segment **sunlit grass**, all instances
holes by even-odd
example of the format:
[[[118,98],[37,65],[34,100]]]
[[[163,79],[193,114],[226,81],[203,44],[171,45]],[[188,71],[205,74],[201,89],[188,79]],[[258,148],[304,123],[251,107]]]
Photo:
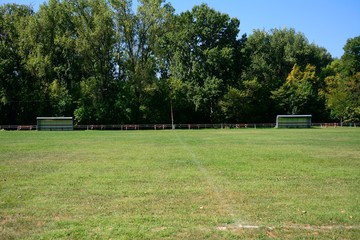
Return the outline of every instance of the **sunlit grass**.
[[[280,129],[141,131],[20,132],[0,132],[0,239],[165,239],[176,239],[289,238],[304,237],[353,239],[360,236],[360,129],[355,128],[294,130]]]

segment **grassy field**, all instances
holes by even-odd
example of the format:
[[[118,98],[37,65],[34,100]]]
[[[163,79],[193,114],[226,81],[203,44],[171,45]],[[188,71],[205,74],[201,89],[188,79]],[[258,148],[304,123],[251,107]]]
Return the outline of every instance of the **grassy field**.
[[[0,239],[303,239],[360,239],[360,128],[299,129],[276,129],[141,131],[76,131],[72,132],[0,131]]]

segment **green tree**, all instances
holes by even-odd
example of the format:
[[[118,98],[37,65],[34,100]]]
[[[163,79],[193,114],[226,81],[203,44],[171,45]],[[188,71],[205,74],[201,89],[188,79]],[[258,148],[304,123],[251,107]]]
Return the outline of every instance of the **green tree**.
[[[348,40],[344,47],[344,54],[340,60],[336,60],[324,70],[328,73],[325,79],[326,85],[325,94],[327,107],[331,112],[332,117],[341,121],[348,122],[353,122],[360,121],[360,46],[360,37],[356,37]]]
[[[36,108],[34,92],[34,87],[31,83],[31,79],[24,65],[24,60],[21,52],[22,42],[26,40],[22,38],[22,31],[26,28],[34,13],[32,9],[28,6],[13,4],[0,5],[0,113],[0,124],[13,124],[25,122],[30,123],[35,121]]]
[[[259,84],[256,80],[250,80],[248,81],[244,81],[243,84],[244,87],[240,90],[234,87],[230,87],[227,93],[223,97],[219,103],[225,119],[228,122],[245,123],[261,121],[261,119],[256,119],[256,113],[258,110],[258,102],[253,100],[257,98],[253,95],[257,94],[258,90],[261,86]]]
[[[80,95],[77,108],[74,113],[77,122],[86,123],[109,123],[115,120],[115,115],[113,107],[115,103],[115,98],[118,89],[113,74],[115,70],[114,57],[115,33],[114,29],[113,14],[109,5],[105,1],[101,0],[92,1],[86,0],[71,1],[72,12],[74,16],[73,21],[76,31],[75,46],[76,44],[76,52],[82,63],[78,71],[81,71]]]
[[[285,83],[277,90],[272,92],[272,98],[277,105],[279,113],[288,114],[313,114],[315,119],[319,119],[322,115],[322,110],[325,109],[325,105],[324,100],[321,94],[321,88],[320,88],[323,84],[320,83],[320,79],[316,73],[316,67],[308,64],[303,71],[296,63],[292,70],[289,74]]]
[[[69,93],[68,89],[67,89],[65,84],[60,83],[58,80],[54,80],[49,86],[49,99],[51,103],[51,107],[52,107],[54,114],[52,115],[57,116],[64,116],[66,113],[68,106],[71,105],[72,99],[71,95]]]
[[[344,66],[344,70],[345,70],[347,75],[356,75],[359,71],[360,73],[360,36],[353,38],[347,40],[347,42],[344,47],[344,55],[340,58],[343,62]]]
[[[170,76],[174,78],[182,81],[187,98],[183,100],[190,102],[193,106],[193,109],[198,113],[199,121],[215,121],[220,112],[218,106],[218,102],[222,95],[227,91],[227,87],[234,83],[237,51],[239,50],[240,42],[237,38],[239,31],[239,20],[234,18],[232,20],[227,14],[223,14],[214,10],[204,4],[199,6],[195,6],[192,10],[184,13],[177,17],[176,23],[177,27],[172,38],[172,50],[173,56],[171,60],[170,71]]]
[[[33,80],[32,85],[36,87],[34,92],[36,96],[38,104],[38,115],[53,116],[62,116],[64,115],[71,116],[75,108],[73,102],[67,99],[76,99],[79,94],[79,84],[81,76],[80,67],[82,63],[76,49],[76,34],[75,27],[73,23],[73,17],[71,5],[68,1],[51,0],[41,5],[39,10],[29,22],[26,29],[22,30],[22,46],[21,50],[25,67],[30,74]],[[59,89],[66,91],[67,100],[63,100],[53,96],[55,94],[54,89],[55,86],[61,86]]]
[[[51,116],[74,115],[77,122],[85,124],[169,122],[175,117],[175,123],[235,121],[254,122],[273,121],[277,113],[311,113],[319,120],[327,118],[328,110],[334,118],[352,121],[359,119],[359,54],[360,37],[349,39],[344,48],[345,52],[342,58],[328,65],[333,59],[325,49],[309,43],[305,36],[292,29],[255,30],[252,35],[239,37],[239,20],[217,11],[204,4],[175,16],[173,7],[164,0],[139,0],[137,10],[133,10],[133,0],[49,0],[35,13],[27,6],[9,4],[0,6],[0,119],[0,123],[32,123],[40,115]]]
[[[274,91],[279,90],[279,94],[284,89],[280,89],[284,84],[295,63],[301,68],[305,68],[309,64],[315,67],[316,71],[320,72],[320,70],[332,61],[331,56],[325,49],[309,43],[305,36],[301,33],[297,33],[294,29],[284,29],[273,29],[269,32],[262,30],[256,30],[249,37],[243,50],[245,56],[247,56],[248,62],[247,66],[241,77],[242,82],[252,79],[257,81],[260,87],[254,95],[257,99],[252,100],[257,103],[258,110],[255,114],[257,119],[262,119],[262,121],[273,121],[277,112],[275,99],[280,100],[276,97],[272,97]],[[245,85],[239,88],[246,88]],[[314,92],[315,96],[318,93]]]
[[[136,14],[132,10],[132,1],[122,0],[112,0],[111,4],[115,12],[117,35],[116,53],[119,70],[118,76],[120,80],[128,82],[121,85],[130,86],[132,101],[128,101],[132,104],[131,108],[133,112],[133,120],[137,122],[151,121],[158,121],[157,114],[153,105],[157,103],[153,101],[159,93],[158,77],[161,63],[157,53],[160,49],[163,36],[166,32],[168,21],[172,16],[174,11],[171,5],[167,4],[162,0],[140,0]]]

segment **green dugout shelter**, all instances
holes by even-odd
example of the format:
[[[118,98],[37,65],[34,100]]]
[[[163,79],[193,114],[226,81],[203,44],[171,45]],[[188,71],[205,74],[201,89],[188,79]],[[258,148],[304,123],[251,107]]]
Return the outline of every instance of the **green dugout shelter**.
[[[279,128],[310,128],[312,124],[312,115],[278,115],[276,119],[276,127]]]
[[[40,131],[46,130],[49,131],[69,131],[73,130],[73,118],[71,117],[37,117],[37,130]]]

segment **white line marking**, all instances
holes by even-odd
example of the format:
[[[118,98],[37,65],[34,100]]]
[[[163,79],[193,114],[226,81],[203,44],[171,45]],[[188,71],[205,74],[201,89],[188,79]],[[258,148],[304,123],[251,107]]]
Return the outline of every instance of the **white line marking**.
[[[191,158],[192,162],[195,163],[198,169],[201,173],[205,179],[208,185],[212,190],[215,194],[219,202],[224,210],[232,217],[233,222],[234,223],[217,227],[217,229],[223,231],[241,229],[266,229],[270,230],[279,229],[295,229],[312,231],[325,230],[330,230],[343,229],[347,230],[352,229],[360,229],[360,226],[333,225],[314,226],[310,225],[300,225],[295,224],[291,225],[276,226],[266,226],[245,224],[236,217],[240,216],[240,215],[233,205],[227,201],[224,197],[225,195],[218,185],[214,182],[214,178],[198,158],[192,149],[191,146],[181,139],[178,134],[174,131],[177,139],[184,149],[188,154]]]
[[[231,224],[229,225],[217,227],[218,230],[225,231],[230,230],[228,231],[239,229],[265,229],[269,230],[282,229],[294,229],[311,231],[328,230],[328,231],[333,230],[340,230],[342,229],[347,230],[356,229],[360,229],[360,226],[356,226],[338,225],[327,225],[329,226],[324,225],[320,226],[306,225],[297,225],[299,224],[290,225],[276,226],[278,227],[272,226],[263,226],[253,225]]]
[[[234,206],[226,200],[224,192],[221,189],[214,181],[214,178],[199,159],[198,158],[192,149],[190,145],[186,143],[183,139],[180,138],[178,134],[174,131],[177,139],[182,146],[182,147],[188,154],[191,158],[192,161],[197,167],[206,181],[207,184],[211,189],[215,195],[223,210],[225,210],[232,219],[235,225],[236,224],[240,224],[242,221],[236,218],[239,216]]]

